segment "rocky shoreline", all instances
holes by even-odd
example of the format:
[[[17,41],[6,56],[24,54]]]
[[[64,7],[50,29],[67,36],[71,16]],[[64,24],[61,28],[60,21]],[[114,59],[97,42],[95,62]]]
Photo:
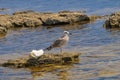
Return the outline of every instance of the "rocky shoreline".
[[[93,15],[89,16],[84,13],[85,12],[79,11],[61,11],[56,13],[48,12],[35,12],[31,10],[25,10],[27,11],[22,11],[16,12],[10,15],[11,14],[0,14],[0,34],[6,34],[9,29],[11,28],[26,27],[31,27],[46,26],[62,25],[69,24],[80,23],[84,23],[93,22],[98,19],[104,19],[106,20],[104,25],[106,29],[107,28],[119,28],[120,26],[120,12],[117,12],[110,15],[101,16]]]
[[[53,13],[47,12],[46,13],[40,12],[36,12],[29,10],[27,11],[16,12],[11,15],[6,14],[2,15],[4,14],[0,14],[0,34],[7,33],[7,30],[11,28],[22,27],[35,27],[43,25],[44,26],[58,25],[69,24],[78,23],[89,22],[90,20],[90,18],[85,14],[81,12],[65,11],[61,11],[57,13]]]

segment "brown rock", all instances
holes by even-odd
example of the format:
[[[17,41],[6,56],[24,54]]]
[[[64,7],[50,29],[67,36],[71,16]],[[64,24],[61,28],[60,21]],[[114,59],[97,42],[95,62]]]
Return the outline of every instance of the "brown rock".
[[[7,28],[3,27],[0,27],[0,35],[8,33],[7,32]]]
[[[19,13],[14,13],[14,14],[11,18],[11,22],[14,27],[36,27],[42,25],[41,19],[40,21],[39,19],[39,14],[38,14],[34,12],[29,12],[31,13],[27,12],[22,12],[24,13],[21,12]]]
[[[104,26],[107,28],[120,28],[120,12],[117,12],[113,14],[108,18],[110,19],[106,20]]]
[[[12,25],[10,21],[10,15],[0,15],[0,26],[3,27],[8,28],[12,26]]]
[[[0,15],[0,36],[2,34],[6,34],[8,29],[8,28],[12,26],[11,22],[9,21],[9,17],[11,16],[7,15]]]
[[[0,26],[3,27],[9,28],[14,27],[34,27],[44,25],[57,25],[70,24],[78,22],[82,22],[89,21],[89,17],[83,13],[79,12],[65,11],[60,12],[56,13],[44,13],[36,12],[29,10],[28,11],[18,12],[13,13],[13,15],[0,15]]]
[[[66,64],[77,63],[75,62],[79,61],[79,55],[82,53],[64,53],[62,54],[45,54],[37,58],[32,58],[26,57],[14,60],[9,60],[6,62],[2,64],[1,65],[5,67],[22,68],[27,67],[36,67],[45,66],[51,64],[61,65]]]
[[[69,24],[80,22],[84,22],[87,21],[88,22],[90,20],[88,16],[80,12],[76,12],[66,11],[62,12],[64,11],[56,13],[46,14],[42,15],[40,19],[43,23],[43,25],[56,25]]]
[[[59,16],[64,17],[68,19],[69,23],[73,23],[85,21],[89,21],[90,20],[88,16],[83,13],[79,12],[75,12],[67,11],[68,12],[64,11],[66,12],[59,12]]]
[[[24,14],[30,13],[34,13],[34,11],[32,10],[27,10],[25,11],[20,11],[13,13],[13,15]]]
[[[41,15],[40,21],[41,20],[43,24],[44,25],[56,25],[69,24],[69,20],[65,17],[62,17],[57,14],[57,13],[54,13],[50,14],[45,14]]]

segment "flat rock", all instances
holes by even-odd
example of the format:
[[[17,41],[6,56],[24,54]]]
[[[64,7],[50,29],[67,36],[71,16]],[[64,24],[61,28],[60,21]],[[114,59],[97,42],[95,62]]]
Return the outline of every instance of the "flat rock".
[[[42,16],[40,17],[42,18],[40,18],[43,23],[43,25],[56,25],[69,24],[80,22],[82,23],[83,22],[89,21],[90,20],[88,16],[80,12],[73,12],[69,11],[67,12],[63,12],[53,13],[49,14],[51,13],[45,14]]]
[[[6,14],[2,15],[4,14],[0,14],[0,27],[3,27],[9,29],[9,28],[26,27],[37,27],[42,25],[44,26],[59,25],[69,24],[78,23],[88,22],[90,21],[89,17],[85,14],[81,12],[69,11],[62,11],[57,13],[53,13],[47,12],[46,13],[40,12],[36,12],[29,10],[27,11],[16,12],[11,15]],[[0,30],[1,33],[3,31],[1,30]]]
[[[1,64],[3,67],[8,67],[19,68],[32,67],[36,67],[45,66],[51,64],[59,65],[68,64],[74,63],[78,61],[79,61],[79,55],[82,53],[64,53],[62,54],[45,54],[37,58],[34,58],[26,57],[13,60],[8,60],[8,61]]]

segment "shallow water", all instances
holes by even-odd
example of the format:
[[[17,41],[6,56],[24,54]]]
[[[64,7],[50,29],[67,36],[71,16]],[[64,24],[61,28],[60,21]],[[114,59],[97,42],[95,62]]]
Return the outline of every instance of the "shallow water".
[[[94,0],[96,1],[90,0],[58,0],[60,1],[56,0],[49,0],[51,1],[46,0],[42,1],[44,0],[34,0],[36,1],[30,0],[11,0],[13,1],[7,0],[0,0],[0,8],[5,8],[9,9],[2,12],[0,13],[8,13],[6,14],[12,13],[16,11],[27,10],[31,10],[43,12],[57,12],[63,10],[76,10],[81,11],[81,10],[85,11],[89,14],[98,14],[103,15],[112,13],[112,12],[120,10],[119,8],[120,6],[120,1],[118,0],[117,1],[111,0]],[[100,5],[97,5],[98,4]]]
[[[70,39],[69,43],[64,47],[64,51],[77,52],[81,52],[82,54],[80,57],[80,62],[76,64],[59,69],[57,69],[46,72],[38,70],[33,71],[30,69],[16,69],[6,68],[0,67],[0,79],[3,80],[14,80],[18,79],[23,80],[34,80],[32,79],[39,80],[87,80],[85,79],[94,80],[119,80],[120,78],[120,71],[119,67],[120,63],[120,30],[111,30],[103,28],[104,20],[98,20],[95,22],[82,25],[73,25],[55,26],[54,28],[50,28],[41,26],[36,28],[27,28],[15,29],[9,30],[7,35],[5,37],[1,38],[0,39],[0,58],[1,62],[5,60],[13,58],[17,58],[27,54],[33,49],[43,49],[47,47],[49,45],[57,38],[62,35],[63,30],[67,30],[71,32]],[[54,12],[62,10],[86,10],[88,15],[89,14],[98,14],[102,15],[106,14],[110,14],[111,12],[118,11],[120,6],[120,1],[104,0],[97,0],[93,2],[92,0],[71,0],[67,1],[61,0],[58,1],[54,0],[48,1],[44,0],[35,0],[37,1],[30,0],[26,3],[24,2],[28,0],[22,1],[15,0],[11,1],[7,0],[6,1],[2,0],[0,2],[0,7],[9,8],[8,12],[7,10],[2,13],[9,13],[13,12],[17,10],[22,10],[31,9],[37,11],[52,11]],[[50,52],[58,52],[59,50],[60,49],[55,49]],[[100,4],[101,5],[92,6],[96,4]],[[54,2],[55,4],[52,3]]]
[[[47,80],[51,79],[52,80],[61,80],[65,78],[65,80],[70,79],[70,80],[89,79],[93,79],[97,80],[102,79],[119,79],[120,71],[119,69],[120,59],[119,55],[120,51],[120,31],[118,30],[108,30],[104,28],[103,28],[102,24],[105,22],[103,20],[99,20],[94,23],[90,23],[82,25],[73,25],[73,27],[69,28],[68,29],[69,26],[68,25],[60,27],[50,28],[48,29],[44,27],[32,28],[33,29],[24,28],[16,30],[10,30],[6,36],[4,38],[0,39],[0,43],[1,47],[0,50],[1,56],[1,60],[5,60],[13,58],[21,57],[21,56],[25,55],[33,49],[38,49],[45,48],[49,45],[57,38],[63,34],[61,33],[65,30],[67,30],[71,32],[70,39],[69,43],[64,47],[64,51],[68,51],[73,52],[71,51],[80,52],[83,54],[80,57],[80,62],[74,65],[68,69],[69,68],[64,68],[56,70],[52,69],[54,70],[47,72],[43,72],[39,70],[37,71],[32,71],[35,73],[33,74],[31,70],[25,69],[15,69],[17,70],[6,68],[8,69],[1,67],[1,69],[0,74],[3,75],[4,73],[4,76],[1,76],[1,79],[26,79],[32,79],[34,78],[35,80],[40,79]],[[50,52],[54,52],[59,51],[59,49],[55,49]]]

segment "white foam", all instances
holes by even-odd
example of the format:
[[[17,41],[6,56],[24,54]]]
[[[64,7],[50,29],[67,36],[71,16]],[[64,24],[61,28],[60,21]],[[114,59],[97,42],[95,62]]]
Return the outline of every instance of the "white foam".
[[[44,53],[43,49],[39,49],[41,50],[33,50],[30,52],[30,56],[35,58],[39,57],[44,54]]]

